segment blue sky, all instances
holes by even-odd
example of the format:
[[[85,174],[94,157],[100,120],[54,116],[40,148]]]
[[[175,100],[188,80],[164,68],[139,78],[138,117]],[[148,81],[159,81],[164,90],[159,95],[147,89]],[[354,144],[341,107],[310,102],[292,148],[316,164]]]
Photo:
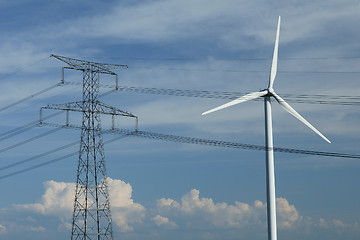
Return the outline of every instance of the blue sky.
[[[167,0],[123,1],[85,1],[1,0],[0,5],[0,108],[60,82],[62,63],[49,55],[55,54],[94,61],[129,65],[128,69],[118,70],[120,84],[126,86],[240,92],[245,93],[264,89],[267,85],[278,15],[282,16],[279,52],[279,71],[274,87],[278,94],[321,94],[335,96],[358,96],[360,34],[357,28],[360,6],[358,1],[349,0],[341,1],[244,1],[234,0],[212,1],[199,0],[191,1]],[[109,179],[115,239],[263,239],[267,237],[266,221],[265,168],[265,152],[164,142],[137,138],[125,138],[104,146]],[[358,160],[282,153],[275,153],[279,239],[360,239],[360,194],[358,189],[360,164]],[[139,117],[139,129],[147,131],[260,145],[264,145],[264,126],[263,103],[259,101],[247,102],[207,116],[201,116],[202,112],[229,100],[140,94],[128,92],[120,92],[102,97],[103,102],[131,112]],[[74,184],[76,176],[77,156],[1,180],[0,239],[47,239],[55,240],[69,238]],[[290,104],[333,142],[328,144],[306,127],[274,103],[273,108],[274,144],[279,147],[359,154],[359,109],[357,105],[306,104],[294,102]],[[61,86],[6,110],[0,112],[0,134],[38,119],[40,107],[49,104],[81,100],[81,88],[76,86]],[[16,148],[0,153],[0,168],[78,140],[81,132],[75,130],[60,130],[55,133]],[[13,168],[0,171],[1,176],[77,151],[79,147],[76,143],[73,147]],[[35,128],[0,142],[2,149],[50,130],[45,127]],[[65,71],[66,82],[81,82],[81,73]],[[133,129],[133,122],[117,118],[117,127]],[[114,84],[114,78],[102,75],[102,84]],[[71,123],[80,124],[78,115],[70,114]],[[63,122],[66,115],[60,115],[51,122]],[[103,127],[109,127],[109,119],[103,118]],[[104,135],[107,141],[115,136]]]

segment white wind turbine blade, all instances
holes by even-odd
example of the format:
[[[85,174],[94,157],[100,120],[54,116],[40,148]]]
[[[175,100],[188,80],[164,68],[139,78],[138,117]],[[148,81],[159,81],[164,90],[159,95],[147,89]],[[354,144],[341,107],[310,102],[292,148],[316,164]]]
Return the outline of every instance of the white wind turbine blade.
[[[266,90],[263,91],[250,93],[243,96],[232,101],[217,107],[202,113],[202,115],[205,115],[222,109],[225,108],[238,104],[244,102],[258,98],[266,95],[269,92]]]
[[[287,103],[278,95],[274,92],[272,92],[272,93],[274,97],[283,109],[284,109],[302,122],[312,130],[329,143],[331,143],[331,141],[329,140],[313,126],[305,119],[298,113]]]
[[[273,84],[277,73],[277,69],[278,55],[279,37],[280,27],[281,18],[279,15],[278,21],[276,37],[275,42],[273,57],[271,69],[269,83],[269,89],[273,88]]]

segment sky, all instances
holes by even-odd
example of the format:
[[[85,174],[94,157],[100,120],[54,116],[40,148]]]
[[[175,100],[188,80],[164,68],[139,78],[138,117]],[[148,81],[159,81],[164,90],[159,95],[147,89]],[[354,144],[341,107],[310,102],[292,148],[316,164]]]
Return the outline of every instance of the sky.
[[[359,98],[360,34],[356,26],[360,19],[360,2],[353,0],[298,1],[232,0],[213,1],[193,0],[98,1],[70,0],[47,1],[41,0],[0,0],[0,184],[1,188],[0,213],[0,239],[56,240],[70,238],[77,163],[77,155],[27,171],[21,171],[77,151],[79,146],[80,131],[73,129],[59,129],[48,135],[51,127],[35,127],[11,137],[6,132],[38,120],[40,107],[47,105],[81,100],[81,85],[58,86],[41,94],[34,94],[60,82],[64,63],[49,56],[53,54],[103,63],[126,64],[129,68],[117,70],[120,86],[208,91],[219,91],[247,93],[267,88],[278,15],[282,18],[280,35],[278,73],[274,86],[275,91],[286,99],[299,99],[300,95],[325,95],[334,98],[340,96]],[[105,145],[105,154],[115,239],[267,239],[266,213],[265,155],[263,151],[236,149],[169,142],[132,137],[126,137]],[[353,159],[283,153],[275,153],[275,163],[278,233],[278,239],[303,239],[354,240],[360,238],[360,224],[359,159]],[[101,96],[101,101],[139,116],[139,130],[159,133],[258,145],[264,145],[264,114],[262,101],[251,101],[201,117],[202,112],[227,102],[229,99],[201,98],[146,94],[121,91]],[[274,145],[278,147],[355,154],[359,154],[360,132],[359,123],[359,105],[327,104],[288,102],[333,143],[329,144],[273,102]],[[82,75],[77,71],[65,70],[65,82],[81,83]],[[134,121],[123,118],[116,118],[116,127],[130,130],[134,129]],[[33,157],[73,142],[73,146],[42,157]],[[114,76],[101,75],[101,84],[114,86]],[[81,115],[70,113],[70,124],[81,125]],[[46,121],[64,124],[66,118],[64,113]],[[104,117],[101,122],[105,130],[111,127],[111,119]],[[35,159],[12,167],[7,166],[32,157]],[[104,142],[113,139],[117,135],[104,135]],[[42,134],[47,135],[33,141],[23,142]],[[107,93],[111,88],[103,86],[100,93]],[[45,117],[54,114],[52,110],[46,110]],[[26,101],[12,104],[29,97]]]

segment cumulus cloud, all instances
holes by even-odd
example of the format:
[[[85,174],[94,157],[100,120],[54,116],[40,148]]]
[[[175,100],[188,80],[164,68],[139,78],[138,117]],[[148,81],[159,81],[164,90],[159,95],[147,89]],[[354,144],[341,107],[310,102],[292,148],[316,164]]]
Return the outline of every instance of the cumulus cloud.
[[[294,205],[290,205],[288,201],[284,198],[277,198],[276,202],[277,208],[277,218],[279,223],[278,226],[281,229],[288,229],[294,227],[294,225],[302,219],[302,218],[299,214]]]
[[[38,202],[30,204],[22,204],[14,205],[14,208],[20,211],[29,211],[39,213],[45,215],[50,215],[59,217],[63,219],[71,219],[74,202],[75,190],[75,183],[56,182],[51,180],[44,183],[45,192]],[[140,223],[145,216],[145,208],[141,204],[135,203],[132,198],[132,189],[131,185],[120,180],[115,180],[107,178],[112,209],[112,215],[114,223],[124,232],[133,230],[131,224]],[[59,227],[59,229],[66,229],[70,225],[66,223],[62,223]]]
[[[181,198],[181,203],[171,199],[162,198],[157,201],[157,208],[159,215],[155,217],[158,222],[164,221],[169,222],[173,220],[175,224],[181,224],[184,226],[194,226],[204,228],[233,228],[237,229],[251,226],[260,225],[265,226],[266,220],[266,204],[258,200],[251,204],[236,201],[233,205],[225,203],[216,203],[210,198],[200,198],[200,190],[193,189]],[[294,205],[290,205],[286,199],[282,198],[277,198],[277,207],[279,226],[280,229],[288,229],[293,227],[302,219]],[[161,224],[156,225],[161,226]]]
[[[360,233],[360,226],[358,222],[350,223],[344,223],[343,221],[336,219],[327,220],[321,217],[316,225],[316,226],[323,229],[330,229],[334,230],[338,233],[347,232],[355,232]]]
[[[42,196],[39,202],[31,204],[27,204],[15,205],[15,208],[19,210],[37,212],[46,215],[53,215],[68,218],[71,216],[72,208],[74,204],[75,188],[75,183],[56,182],[52,180],[44,183],[45,192]]]
[[[157,201],[156,209],[152,210],[156,213],[150,218],[156,226],[166,229],[173,229],[181,226],[185,227],[218,228],[242,228],[248,226],[260,224],[265,226],[266,220],[266,204],[258,200],[251,204],[236,201],[234,204],[220,203],[216,203],[210,198],[200,197],[200,190],[193,189],[181,197],[181,202],[168,198],[162,198]],[[108,178],[108,183],[112,209],[112,215],[113,221],[119,228],[121,232],[126,232],[133,231],[135,225],[141,225],[148,214],[146,208],[132,199],[132,186],[124,181]],[[14,205],[17,210],[34,212],[42,214],[55,216],[69,220],[72,214],[75,190],[75,183],[69,183],[52,181],[48,181],[44,183],[45,192],[37,203],[28,204]],[[277,198],[277,207],[279,223],[279,228],[288,229],[292,227],[301,220],[296,208],[283,198]],[[63,223],[59,227],[59,229],[67,229],[70,225],[62,219]]]
[[[256,200],[250,204],[238,201],[231,204],[223,202],[216,202],[211,198],[201,197],[199,190],[193,189],[183,195],[179,201],[169,198],[161,198],[156,201],[156,206],[151,209],[147,209],[141,204],[134,202],[132,195],[133,188],[130,184],[120,180],[107,178],[111,200],[113,222],[118,228],[119,232],[131,232],[138,228],[149,226],[145,222],[152,223],[152,231],[162,230],[169,231],[176,229],[205,231],[220,230],[244,231],[250,229],[257,229],[262,228],[266,233],[266,203]],[[14,208],[22,212],[35,212],[44,215],[49,215],[59,217],[61,222],[58,226],[58,231],[70,231],[71,227],[70,220],[73,206],[75,183],[68,183],[52,181],[44,182],[45,192],[37,203],[28,204],[14,205]],[[310,218],[301,216],[295,206],[289,203],[288,199],[282,198],[277,198],[277,211],[278,229],[285,231],[304,229],[308,232],[312,229],[331,229],[337,233],[356,232],[360,232],[360,227],[358,223],[349,224],[337,219],[328,220],[321,218],[317,221]],[[18,226],[17,229],[22,229],[22,231],[41,232],[46,231],[45,227],[39,226]],[[4,225],[0,224],[0,234],[4,234],[8,232],[8,228]],[[27,217],[28,221],[34,223],[35,220],[31,217]]]
[[[133,227],[130,225],[137,224],[141,223],[145,217],[145,211],[146,211],[145,207],[140,204],[134,202],[132,198],[132,188],[130,184],[120,180],[114,180],[108,177],[109,191],[111,199],[112,213],[113,220],[116,225],[120,227],[120,231],[124,232],[133,231]]]
[[[171,221],[166,217],[160,216],[161,215],[156,215],[156,216],[152,218],[152,219],[157,226],[166,228],[171,229],[175,228],[177,227],[176,223],[175,223]]]

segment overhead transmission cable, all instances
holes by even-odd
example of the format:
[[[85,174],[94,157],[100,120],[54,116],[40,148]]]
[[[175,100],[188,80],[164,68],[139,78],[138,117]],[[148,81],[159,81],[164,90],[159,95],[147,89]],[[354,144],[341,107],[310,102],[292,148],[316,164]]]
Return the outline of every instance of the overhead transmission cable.
[[[213,91],[193,90],[171,89],[153,88],[138,87],[120,86],[117,91],[122,91],[151,94],[168,95],[177,96],[194,97],[205,98],[228,99],[234,99],[240,96],[244,95],[244,93],[238,92]],[[360,96],[346,96],[324,95],[309,95],[301,94],[303,95],[289,94],[283,94],[285,98],[292,102],[303,103],[311,103],[328,104],[351,105],[360,105]]]
[[[75,141],[65,145],[40,154],[23,160],[13,163],[7,165],[3,167],[0,167],[0,171],[6,170],[6,169],[10,168],[26,163],[37,159],[51,154],[65,149],[73,146],[79,143],[79,141]],[[121,136],[119,137],[117,137],[104,142],[104,144],[108,144],[124,137]]]
[[[253,150],[266,150],[266,146],[230,142],[213,140],[196,138],[187,137],[165,134],[154,133],[142,131],[132,131],[120,129],[103,132],[105,133],[116,133],[122,135],[104,142],[104,145],[118,140],[128,136],[132,136],[152,139],[155,140],[159,140],[175,142],[195,144],[223,147],[232,148],[237,148]],[[332,157],[345,158],[360,159],[360,155],[342,153],[326,152],[296,149],[282,148],[275,147],[274,150],[276,152],[311,155]],[[57,162],[78,154],[78,151],[68,154],[33,166],[10,173],[5,175],[0,176],[0,179],[2,179],[16,175]],[[36,159],[64,149],[69,147],[71,145],[69,144],[61,147],[36,156],[31,158],[26,159],[13,164],[8,165],[0,169],[2,170],[27,162],[31,161]],[[63,126],[67,128],[70,126]]]
[[[36,140],[43,137],[51,134],[60,130],[55,128],[56,129],[52,129],[44,133],[38,135],[17,143],[10,146],[6,147],[2,149],[0,149],[0,153],[2,153],[9,150],[20,146]]]
[[[263,70],[249,70],[227,69],[215,69],[193,68],[187,68],[165,67],[155,67],[133,66],[128,66],[129,69],[152,70],[178,71],[187,71],[210,72],[240,72],[257,73],[268,72]],[[94,57],[81,57],[84,59],[107,59],[118,60],[141,61],[203,61],[208,59],[184,58],[157,58],[135,57],[114,57],[110,58]],[[347,60],[360,59],[360,57],[343,57],[283,57],[278,59],[285,60],[334,60],[338,59]],[[278,73],[303,73],[326,74],[360,74],[360,71],[278,71]],[[216,58],[213,60],[226,61],[268,61],[272,58]]]
[[[54,98],[58,96],[63,95],[65,93],[69,94],[72,91],[76,89],[74,88],[70,88],[72,89],[68,89],[62,92],[54,94],[50,94],[52,95],[48,97],[50,98]],[[7,112],[6,114],[1,114],[1,117],[5,117],[4,116],[19,112],[23,110],[22,108],[17,108],[19,109],[16,109],[12,111]],[[27,107],[34,106],[43,100],[39,99],[36,101],[31,102],[33,103],[27,104]],[[63,84],[60,84],[60,86],[63,86]]]
[[[45,60],[49,59],[51,57],[46,57],[44,58],[43,58],[37,61],[33,62],[33,63],[18,69],[4,76],[0,77],[0,80],[7,78],[13,75],[23,71],[35,65],[39,64],[39,63],[44,61]]]
[[[39,126],[39,120],[32,122],[19,127],[0,134],[0,142],[8,139],[29,130],[35,127]],[[72,146],[77,143],[79,142],[77,141],[49,151],[26,159],[15,163],[10,164],[0,168],[0,171],[3,170],[25,163],[32,161],[41,157],[43,157],[56,152]],[[57,131],[57,130],[51,130],[47,132],[26,140],[3,149],[0,149],[0,153],[11,149],[22,145],[26,143],[30,142]],[[45,117],[44,116],[42,120],[46,120],[62,113],[63,112],[57,112],[53,114]],[[113,90],[111,90],[106,92],[99,95],[99,97],[102,97],[109,94],[113,92]],[[105,142],[106,143],[110,143],[119,139],[123,137],[117,137],[113,139]],[[69,157],[73,155],[70,155],[66,157]],[[62,128],[58,128],[58,131],[60,129]]]
[[[128,136],[132,136],[136,137],[147,138],[153,140],[158,140],[174,142],[181,143],[196,144],[212,146],[231,148],[237,148],[251,150],[259,150],[263,151],[267,150],[265,146],[258,145],[237,143],[224,141],[213,140],[196,138],[157,133],[142,131],[133,131],[122,129],[111,129],[113,130],[104,131],[103,133],[121,134],[121,136],[109,140],[104,142],[104,145],[110,143]],[[331,152],[317,151],[296,149],[284,148],[276,147],[272,149],[277,152],[296,154],[302,154],[320,156],[343,158],[360,159],[360,155],[354,154],[341,153]],[[9,177],[48,165],[75,155],[79,153],[76,151],[60,157],[23,169],[4,175],[0,176],[0,180]],[[56,149],[38,155],[34,157],[23,160],[13,164],[8,165],[0,169],[3,170],[27,162],[31,161],[36,159],[64,149],[69,147],[69,144]],[[63,125],[62,128],[82,128],[79,126]],[[57,124],[49,124],[54,126]]]
[[[132,87],[120,87],[118,91],[125,91],[145,93],[182,96],[211,98],[232,99],[242,94],[243,93],[231,92],[222,92],[200,91],[189,90],[169,89],[146,88]],[[160,134],[137,131],[136,134],[127,133],[126,135],[133,135],[154,139],[187,143],[227,147],[241,148],[259,150],[266,150],[265,147],[257,145],[239,144],[228,142],[191,138]],[[274,148],[274,151],[301,154],[305,154],[336,157],[353,158],[360,158],[359,155],[311,151],[305,150],[281,148]],[[39,121],[36,121],[10,131],[0,134],[0,136],[8,135],[0,139],[1,141],[21,133],[37,125]],[[27,97],[0,109],[2,111],[35,97],[63,84],[60,83],[49,87]],[[48,155],[55,152],[63,149],[73,144],[69,144],[64,146],[16,163],[8,165],[0,169],[2,170],[30,161],[39,157]],[[55,129],[47,132],[0,150],[0,152],[6,151],[39,138],[55,132]],[[75,152],[59,158],[16,172],[16,174],[46,165],[74,155],[78,152]],[[358,100],[358,97],[340,96],[335,96],[335,99],[341,99],[348,98]],[[176,69],[170,68],[170,70],[184,70],[209,71],[205,69]],[[313,72],[316,73],[360,73],[360,72]],[[353,102],[341,102],[342,105],[353,105]],[[316,101],[303,100],[300,102],[314,103]],[[112,90],[101,95],[103,96],[116,91]],[[300,98],[308,98],[310,95],[301,95]],[[45,119],[60,114],[59,112],[43,119]],[[325,95],[312,95],[323,98]],[[316,103],[327,103],[323,101],[317,101]],[[79,85],[81,84],[65,83],[72,85]],[[114,86],[106,85],[108,87],[114,88]],[[318,59],[329,59],[327,58],[315,58]],[[252,71],[256,73],[261,71]],[[116,138],[110,141],[116,141]],[[244,59],[236,59],[239,60],[246,60]],[[227,71],[234,71],[232,70],[224,70]],[[12,174],[4,176],[10,176]],[[4,177],[3,175],[0,179]]]
[[[44,157],[51,154],[65,149],[73,146],[79,143],[79,141],[75,141],[65,145],[51,150],[37,155],[23,160],[12,163],[2,167],[0,167],[0,171],[2,171],[19,165],[35,160],[39,158]]]
[[[38,168],[66,159],[75,155],[79,154],[79,150],[54,159],[35,165],[4,175],[0,176],[0,180],[9,177],[23,173]],[[66,145],[64,145],[64,146],[47,152],[42,154],[40,154],[34,157],[23,160],[13,164],[8,165],[2,168],[0,168],[0,170],[3,170],[23,163],[31,161],[36,159],[64,149],[69,147],[70,144]],[[104,142],[103,144],[105,145],[113,142],[123,138],[127,136],[127,134],[122,135],[124,136],[119,136]]]
[[[237,143],[233,142],[213,140],[189,137],[179,136],[169,134],[165,134],[142,131],[133,131],[122,129],[112,129],[101,131],[105,134],[118,134],[122,135],[104,142],[104,145],[110,143],[128,136],[131,136],[145,138],[153,140],[158,140],[182,143],[195,144],[213,146],[231,148],[235,148],[251,150],[259,150],[264,151],[268,149],[264,146],[260,145]],[[360,155],[354,154],[331,152],[307,150],[286,148],[275,147],[272,149],[276,152],[296,154],[300,154],[320,156],[341,158],[360,159]],[[43,163],[39,164],[14,172],[1,176],[0,179],[6,178],[12,176],[38,168],[70,157],[78,154],[78,151],[50,160]],[[0,171],[3,170],[46,156],[74,145],[77,142],[74,142],[63,146],[38,155],[0,168]],[[46,125],[56,127],[55,129],[68,128],[81,129],[81,126],[52,124],[48,123],[42,123]]]
[[[194,144],[214,146],[224,147],[229,148],[236,148],[254,150],[260,150],[264,151],[268,149],[264,146],[260,145],[238,143],[226,141],[213,140],[197,138],[158,133],[143,131],[136,130],[136,131],[124,129],[120,129],[114,128],[115,129],[101,130],[102,134],[117,134],[151,139],[156,140],[160,140],[174,142]],[[332,157],[345,158],[360,159],[360,155],[354,154],[342,153],[319,151],[285,148],[275,147],[272,149],[276,152],[289,153],[311,155],[323,156]],[[81,129],[81,126],[73,125],[64,125],[52,123],[42,123],[46,126],[51,126],[56,128],[75,129]]]
[[[140,61],[202,61],[207,60],[209,59],[203,58],[191,58],[161,57],[156,58],[154,57],[81,57],[84,59],[102,59],[119,60]],[[279,60],[317,60],[345,60],[360,59],[360,57],[353,57],[340,56],[336,57],[279,57]],[[225,61],[269,61],[273,59],[271,58],[213,58],[214,60]]]
[[[263,73],[268,71],[262,70],[246,70],[226,69],[212,69],[192,68],[184,68],[164,67],[148,67],[132,66],[127,67],[130,69],[152,70],[176,71],[185,71],[206,72],[223,72],[244,73]],[[304,73],[323,74],[360,74],[360,71],[281,71],[281,70],[277,72],[280,73]]]
[[[193,97],[204,98],[227,99],[235,99],[240,96],[244,95],[244,93],[238,92],[214,91],[195,90],[177,89],[151,88],[143,87],[123,86],[119,86],[117,91],[114,85],[101,85],[101,87],[109,88],[113,88],[115,89],[106,93],[107,94],[119,91],[141,93],[148,94],[167,95],[176,96]],[[360,106],[360,96],[341,96],[320,94],[314,95],[300,94],[302,95],[290,94],[283,94],[284,98],[285,98],[290,102],[300,103],[319,104],[347,105],[355,105]],[[69,82],[65,82],[64,85],[79,85],[80,83]]]
[[[269,150],[265,146],[249,144],[237,143],[225,141],[212,140],[180,136],[165,134],[156,133],[141,131],[136,131],[131,135],[138,137],[167,141],[184,143],[205,145],[214,146],[224,147],[229,148],[236,148],[254,150],[262,150],[264,151]],[[332,157],[345,158],[360,159],[360,155],[354,154],[341,153],[318,151],[307,150],[284,148],[275,147],[272,149],[276,152],[311,155]],[[124,131],[120,131],[121,134]]]
[[[6,106],[0,108],[0,112],[15,106],[28,100],[35,97],[47,92],[57,87],[63,85],[60,83],[53,85],[49,87],[37,92],[17,101]]]
[[[75,152],[68,154],[64,156],[56,158],[52,160],[39,164],[33,166],[17,171],[4,175],[0,176],[0,179],[2,179],[16,175],[38,168],[45,166],[49,164],[54,163],[61,160],[68,158],[77,154],[78,154],[78,152]]]
[[[38,126],[39,122],[39,120],[38,120],[26,124],[22,126],[15,128],[0,134],[0,142],[8,139],[22,133]],[[45,117],[43,117],[43,120],[49,119],[60,114],[61,114],[61,112],[57,112],[55,113]]]
[[[9,130],[3,133],[0,133],[0,142],[8,139],[22,133],[31,129],[35,127],[39,124],[38,120],[26,124],[22,126]],[[60,83],[55,85],[54,85],[46,89],[42,90],[14,103],[2,108],[4,110],[8,108],[12,107],[31,98],[39,95],[51,90],[53,87],[62,85],[64,85]],[[57,112],[55,113],[45,117],[43,117],[43,121],[48,119],[56,116],[60,114],[61,114],[61,112]],[[99,97],[102,97],[107,95],[113,92],[113,90],[111,90],[99,95]],[[79,85],[77,84],[72,84],[75,85]]]

